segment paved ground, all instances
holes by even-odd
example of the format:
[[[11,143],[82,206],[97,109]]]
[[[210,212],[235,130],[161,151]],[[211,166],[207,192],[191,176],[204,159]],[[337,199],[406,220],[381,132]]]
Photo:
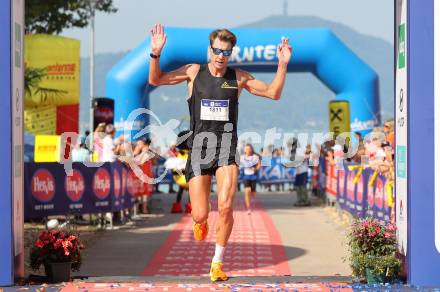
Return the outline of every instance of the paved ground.
[[[337,275],[350,276],[350,269],[348,263],[344,263],[343,257],[347,256],[347,249],[345,237],[347,228],[340,224],[336,223],[339,219],[334,216],[329,210],[321,206],[298,208],[292,207],[295,200],[295,196],[289,193],[270,193],[257,196],[272,219],[275,226],[279,233],[287,255],[289,265],[292,275],[297,276],[330,276]]]
[[[338,275],[349,276],[349,266],[341,260],[345,254],[346,248],[343,244],[344,240],[344,229],[334,222],[332,218],[323,207],[294,208],[292,204],[294,200],[294,195],[290,193],[269,193],[258,195],[259,201],[272,221],[281,238],[281,244],[284,249],[291,276],[331,276]],[[165,194],[155,194],[153,198],[153,214],[143,216],[130,227],[117,230],[100,232],[93,246],[87,247],[82,268],[75,276],[137,276],[141,275],[159,247],[164,245],[171,231],[181,219],[183,215],[170,214],[169,209],[175,195]],[[237,202],[242,201],[242,194],[238,194]],[[254,215],[259,218],[258,212]]]

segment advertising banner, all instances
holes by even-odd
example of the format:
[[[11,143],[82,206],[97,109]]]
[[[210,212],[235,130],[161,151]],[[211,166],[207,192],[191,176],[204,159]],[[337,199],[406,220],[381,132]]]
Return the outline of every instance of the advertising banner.
[[[34,162],[60,162],[60,157],[61,137],[56,135],[35,135]]]
[[[33,107],[28,109],[24,111],[24,127],[25,131],[32,133],[36,135],[56,135],[57,114],[57,110],[56,106],[48,105],[47,106]]]
[[[94,123],[94,129],[101,123],[110,124],[114,124],[114,100],[109,98],[101,97],[99,98],[94,98],[93,100],[94,114],[93,125]]]
[[[325,178],[326,176],[325,185],[325,189],[327,196],[328,197],[332,198],[336,198],[337,196],[338,180],[337,178],[338,174],[335,166],[329,163],[325,163]]]
[[[100,168],[88,167],[81,163],[73,163],[73,171],[71,175],[67,176],[63,165],[58,163],[25,163],[25,218],[37,218],[54,215],[76,214],[106,212],[113,212],[132,207],[135,200],[135,196],[151,194],[152,188],[140,181],[125,164],[118,162],[104,163]],[[147,164],[148,172],[151,173],[151,164]]]
[[[61,134],[64,132],[78,132],[78,127],[79,113],[78,109],[80,97],[80,42],[77,40],[59,36],[40,34],[32,35],[28,33],[25,37],[25,53],[24,57],[25,67],[25,127],[26,131],[36,134]]]
[[[337,201],[340,208],[348,212],[357,218],[373,217],[384,222],[391,222],[391,205],[387,195],[385,186],[387,182],[385,177],[381,175],[378,175],[371,185],[368,183],[374,172],[370,169],[363,169],[358,178],[356,178],[356,170],[348,170],[347,165],[344,165],[344,169],[338,170],[337,181]]]
[[[288,162],[281,157],[263,157],[262,165],[263,165],[260,169],[258,176],[258,182],[263,183],[274,183],[293,182],[295,181],[296,171],[294,167],[285,167],[284,164]]]
[[[346,172],[344,168],[338,170],[333,166],[332,165],[332,170],[330,173],[330,182],[333,178],[331,177],[333,176],[332,172],[334,171],[337,172],[337,190],[335,194],[337,198],[338,206],[339,204],[340,208],[345,209],[347,208],[347,199],[346,195],[347,193],[346,189],[347,185],[347,170]]]
[[[25,64],[26,76],[30,79],[26,88],[26,94],[25,105],[27,109],[33,106],[60,105],[78,104],[80,95],[80,41],[73,39],[59,36],[40,34],[33,35],[29,34],[25,36],[25,53],[24,60]]]

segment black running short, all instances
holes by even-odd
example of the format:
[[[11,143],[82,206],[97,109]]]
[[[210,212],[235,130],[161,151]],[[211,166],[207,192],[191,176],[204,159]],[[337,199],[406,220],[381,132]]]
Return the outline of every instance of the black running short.
[[[239,162],[239,156],[236,150],[229,153],[224,154],[220,154],[220,147],[212,150],[216,152],[212,159],[208,159],[211,161],[206,161],[206,153],[206,149],[201,150],[201,154],[197,154],[193,153],[193,149],[190,150],[185,169],[185,178],[188,183],[192,177],[203,175],[215,175],[216,170],[220,167],[235,164],[238,168]]]
[[[244,180],[244,184],[245,188],[249,187],[251,188],[251,192],[256,192],[256,180]]]

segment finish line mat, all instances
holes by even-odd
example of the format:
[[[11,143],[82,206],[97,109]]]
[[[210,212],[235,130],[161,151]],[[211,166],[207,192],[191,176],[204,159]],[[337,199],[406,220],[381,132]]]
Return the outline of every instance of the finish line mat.
[[[69,283],[60,291],[65,292],[71,292],[75,291],[82,292],[98,292],[105,291],[119,292],[162,291],[293,291],[297,292],[314,291],[329,292],[344,291],[353,291],[350,287],[342,283],[318,283],[314,284],[294,283],[276,283],[266,284],[262,283],[236,284],[228,284],[224,283],[218,284],[186,284],[164,283],[82,283]]]
[[[256,276],[291,275],[280,237],[271,219],[263,208],[256,202],[254,202],[255,208],[249,216],[245,208],[244,200],[236,197],[234,205],[234,225],[232,233],[225,251],[224,264],[224,269],[228,276]],[[210,265],[215,249],[215,231],[218,220],[217,201],[213,199],[211,203],[212,210],[209,215],[208,223],[210,228],[207,239],[201,242],[195,241],[193,237],[192,226],[193,222],[190,215],[184,215],[171,232],[165,243],[161,246],[143,272],[143,276],[161,275],[180,276],[205,276],[209,275]]]

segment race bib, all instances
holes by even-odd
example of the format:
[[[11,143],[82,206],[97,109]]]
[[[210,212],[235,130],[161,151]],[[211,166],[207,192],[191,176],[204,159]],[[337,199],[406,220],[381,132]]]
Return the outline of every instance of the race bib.
[[[218,100],[202,99],[201,102],[201,114],[200,119],[203,120],[227,121],[229,121],[229,100]]]

